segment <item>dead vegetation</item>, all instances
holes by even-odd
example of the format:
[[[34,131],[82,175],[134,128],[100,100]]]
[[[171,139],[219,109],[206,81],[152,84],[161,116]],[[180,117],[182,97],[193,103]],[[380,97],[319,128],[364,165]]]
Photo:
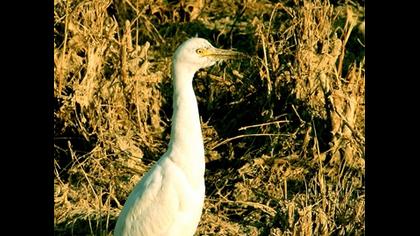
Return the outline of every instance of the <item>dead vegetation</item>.
[[[55,235],[111,235],[117,217],[126,197],[134,185],[164,151],[169,140],[172,95],[170,67],[172,53],[183,40],[196,35],[206,38],[218,47],[233,48],[251,55],[249,60],[224,63],[197,73],[194,85],[202,118],[202,127],[206,150],[206,206],[196,235],[363,235],[365,230],[364,101],[364,13],[363,2],[343,1],[328,2],[320,0],[306,1],[292,0],[275,3],[268,1],[115,1],[54,0],[54,97],[54,163]]]

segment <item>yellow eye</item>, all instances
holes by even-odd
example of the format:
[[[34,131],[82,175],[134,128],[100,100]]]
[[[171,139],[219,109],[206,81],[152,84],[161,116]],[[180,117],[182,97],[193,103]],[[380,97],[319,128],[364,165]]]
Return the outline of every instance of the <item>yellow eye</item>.
[[[197,49],[196,52],[196,53],[200,55],[204,53],[204,50],[200,48],[201,49]]]

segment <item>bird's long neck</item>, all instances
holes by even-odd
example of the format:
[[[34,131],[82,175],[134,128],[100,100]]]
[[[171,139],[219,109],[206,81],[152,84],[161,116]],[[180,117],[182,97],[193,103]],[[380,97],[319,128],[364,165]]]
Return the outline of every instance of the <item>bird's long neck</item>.
[[[183,169],[191,172],[186,174],[191,178],[204,177],[204,148],[201,129],[198,106],[192,84],[192,80],[195,72],[188,68],[178,64],[176,68],[172,67],[173,91],[173,110],[171,134],[169,146],[170,151],[172,154],[173,161],[177,163]]]

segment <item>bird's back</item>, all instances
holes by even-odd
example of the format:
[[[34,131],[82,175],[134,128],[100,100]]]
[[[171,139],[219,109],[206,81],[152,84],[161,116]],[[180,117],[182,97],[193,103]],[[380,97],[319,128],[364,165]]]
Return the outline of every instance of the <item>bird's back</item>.
[[[136,186],[128,198],[119,216],[114,232],[114,236],[140,236],[145,235],[149,236],[160,235],[178,235],[182,236],[193,235],[199,222],[202,210],[204,198],[204,176],[203,174],[202,184],[197,188],[193,188],[184,171],[168,157],[172,154],[166,153],[149,171]]]

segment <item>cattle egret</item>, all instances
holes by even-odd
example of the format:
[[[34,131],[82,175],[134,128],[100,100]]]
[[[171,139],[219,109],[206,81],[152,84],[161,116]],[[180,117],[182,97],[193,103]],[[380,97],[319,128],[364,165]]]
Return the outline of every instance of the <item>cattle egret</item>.
[[[185,236],[194,235],[201,217],[205,194],[205,186],[204,177],[205,169],[204,148],[198,108],[192,82],[195,72],[202,68],[208,67],[224,59],[237,58],[243,55],[238,52],[215,48],[207,40],[195,37],[188,40],[181,44],[174,53],[172,66],[173,102],[173,111],[170,141],[166,153],[156,162],[135,187],[126,201],[117,221],[114,232],[114,236],[164,236],[168,235],[175,236]]]

